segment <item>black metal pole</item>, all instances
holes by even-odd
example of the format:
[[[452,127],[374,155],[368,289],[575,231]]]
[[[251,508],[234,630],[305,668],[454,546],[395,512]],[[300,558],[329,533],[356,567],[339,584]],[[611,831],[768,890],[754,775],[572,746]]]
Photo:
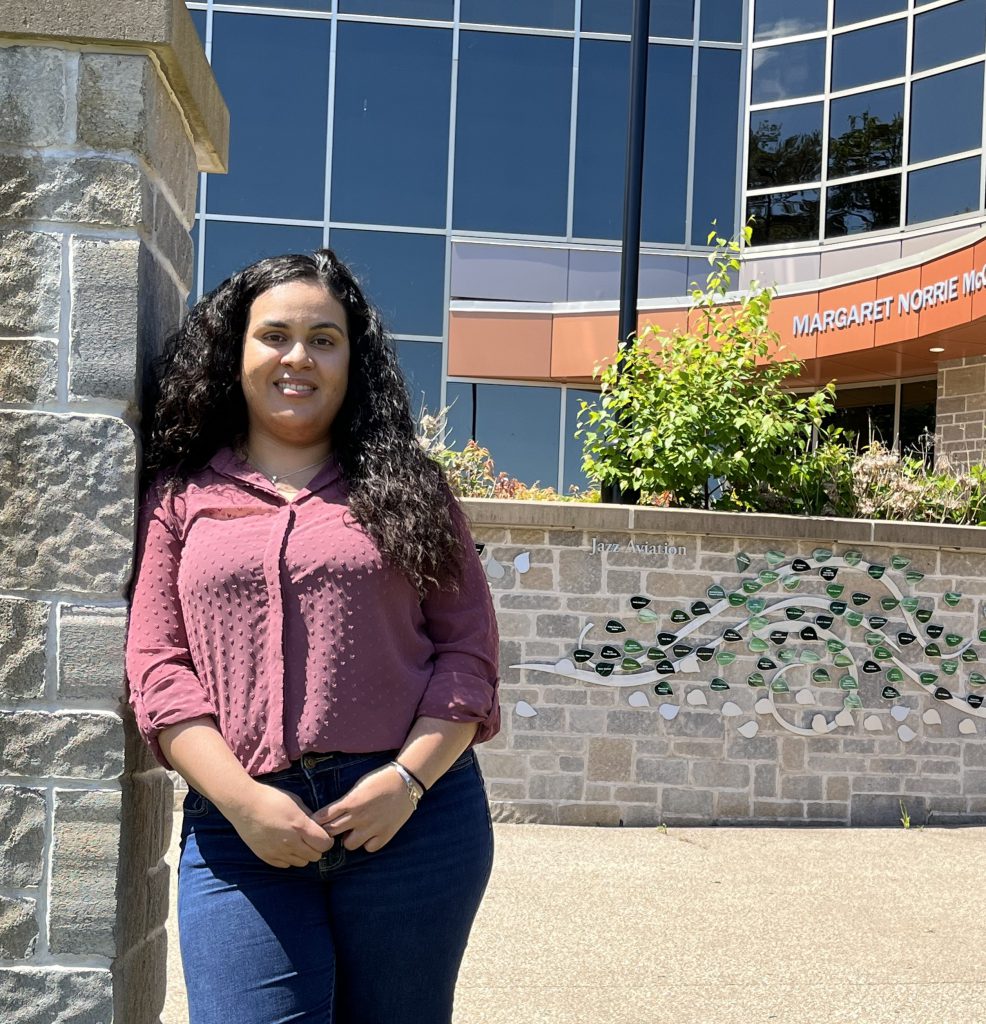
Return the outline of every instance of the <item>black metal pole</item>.
[[[650,0],[634,0],[631,43],[629,105],[624,199],[617,371],[622,369],[626,349],[634,343],[637,329],[637,317],[644,147],[646,108]],[[603,501],[636,505],[640,496],[637,490],[620,488],[619,484],[603,484],[601,496]]]

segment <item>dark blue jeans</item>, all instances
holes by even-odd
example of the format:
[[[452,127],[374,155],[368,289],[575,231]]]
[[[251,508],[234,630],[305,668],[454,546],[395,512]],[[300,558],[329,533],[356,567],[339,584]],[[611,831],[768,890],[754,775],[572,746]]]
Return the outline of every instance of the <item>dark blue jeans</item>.
[[[227,819],[201,794],[191,789],[184,802],[178,884],[179,933],[192,1024],[449,1024],[455,983],[469,933],[489,878],[493,852],[492,829],[482,777],[472,750],[467,750],[421,800],[419,807],[388,845],[373,853],[345,850],[340,840],[318,861],[304,867],[272,868],[246,846]],[[393,752],[330,755],[310,766],[310,756],[284,770],[259,777],[262,781],[298,795],[312,811],[343,796],[360,777],[392,759]]]

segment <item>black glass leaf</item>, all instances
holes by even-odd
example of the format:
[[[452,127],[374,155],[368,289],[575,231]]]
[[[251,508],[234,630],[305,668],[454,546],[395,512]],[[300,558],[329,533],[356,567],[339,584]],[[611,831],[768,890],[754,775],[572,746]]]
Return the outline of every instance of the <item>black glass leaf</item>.
[[[720,677],[714,677],[710,684],[710,688],[714,691],[725,691],[730,689],[729,685],[725,680]]]
[[[698,648],[695,653],[699,660],[706,663],[712,659],[715,653],[714,649],[710,647],[704,646]]]
[[[592,651],[585,649],[576,649],[573,654],[574,661],[579,664],[589,661],[593,655]]]
[[[829,629],[832,625],[835,619],[831,615],[822,613],[815,616],[815,621],[816,625],[823,629]]]
[[[802,628],[800,634],[801,639],[807,641],[817,641],[819,638],[817,632],[814,627],[809,625]]]
[[[934,692],[934,696],[936,699],[944,701],[952,699],[952,695],[949,690],[943,687],[937,687]]]
[[[873,673],[880,672],[881,668],[879,664],[870,660],[864,662],[862,669],[864,673]]]
[[[929,624],[926,628],[927,635],[934,639],[940,638],[944,630],[943,626],[939,624]]]
[[[650,604],[650,598],[639,595],[630,598],[630,605],[635,610],[639,610]]]
[[[604,677],[611,676],[616,666],[611,662],[600,662],[595,665],[595,671],[600,675]]]
[[[975,693],[971,693],[966,696],[966,700],[970,707],[977,709],[981,707],[984,701],[984,698],[982,694]]]
[[[674,665],[668,660],[659,661],[655,666],[655,670],[660,674],[671,674],[675,673]]]
[[[687,644],[680,643],[674,645],[672,648],[672,652],[676,658],[683,658],[692,653],[693,648]]]
[[[757,662],[757,669],[763,671],[769,671],[777,668],[776,663],[768,657],[761,657]]]
[[[737,642],[742,640],[741,634],[733,628],[727,628],[723,634],[723,639],[728,642]]]
[[[854,592],[852,595],[852,601],[854,605],[861,606],[867,603],[870,599],[870,595],[859,592]]]
[[[882,693],[882,698],[890,700],[895,700],[901,696],[901,692],[894,687],[888,685],[883,688]]]
[[[654,692],[659,696],[668,696],[673,694],[672,687],[665,680],[655,685]]]
[[[605,628],[606,632],[612,634],[617,634],[626,632],[626,627],[620,622],[616,620],[610,620],[606,623]]]
[[[931,609],[927,609],[919,608],[915,613],[917,620],[923,624],[929,622],[933,613]]]
[[[821,578],[829,582],[835,580],[838,574],[838,568],[834,566],[822,566],[819,571]]]
[[[754,687],[761,687],[765,686],[765,681],[763,676],[758,672],[754,672],[749,675],[747,681],[749,686]]]
[[[869,624],[872,629],[882,629],[887,624],[888,620],[886,617],[880,616],[871,616],[868,621]]]
[[[924,649],[926,656],[934,658],[941,656],[941,650],[938,644],[934,643],[927,644]]]
[[[791,621],[795,621],[801,618],[805,613],[804,608],[798,607],[787,607],[785,610],[786,617]]]
[[[657,637],[659,644],[666,647],[674,643],[677,639],[677,635],[669,632],[660,632]]]
[[[897,641],[903,646],[907,646],[913,643],[918,638],[913,634],[906,631],[897,632]]]
[[[710,614],[710,607],[703,601],[696,601],[691,605],[690,609],[693,616],[698,616]]]
[[[604,645],[600,651],[600,655],[602,658],[611,660],[620,658],[622,656],[622,652],[614,646],[610,645]]]
[[[875,580],[879,580],[884,574],[887,568],[883,565],[873,564],[867,568],[868,575]]]
[[[978,661],[978,655],[975,649],[971,648],[968,648],[962,652],[961,656],[962,662],[970,663]]]
[[[778,646],[783,645],[787,640],[789,635],[786,631],[778,630],[770,631],[769,638],[771,642]]]
[[[847,602],[839,600],[841,601],[832,601],[829,605],[830,610],[834,615],[839,616],[843,615],[847,609]]]
[[[707,596],[713,600],[720,600],[726,598],[726,593],[724,589],[721,585],[715,584],[709,587],[707,591]]]
[[[795,558],[793,561],[791,566],[794,572],[801,573],[809,571],[811,567],[808,562],[801,558]]]
[[[684,611],[680,609],[675,609],[671,614],[670,618],[673,623],[683,623],[689,621],[689,615]]]

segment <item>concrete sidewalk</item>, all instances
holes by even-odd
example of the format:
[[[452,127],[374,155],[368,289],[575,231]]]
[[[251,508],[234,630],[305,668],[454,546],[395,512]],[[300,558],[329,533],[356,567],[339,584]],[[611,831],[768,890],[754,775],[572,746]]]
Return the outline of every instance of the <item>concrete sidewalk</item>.
[[[986,991],[979,977],[986,938],[986,899],[980,883],[986,829],[835,830],[827,829],[608,829],[497,824],[494,873],[460,975],[454,1024],[760,1024],[767,1021],[783,1024],[975,1024],[986,1019]],[[172,916],[170,987],[164,1024],[184,1024],[186,1017]]]

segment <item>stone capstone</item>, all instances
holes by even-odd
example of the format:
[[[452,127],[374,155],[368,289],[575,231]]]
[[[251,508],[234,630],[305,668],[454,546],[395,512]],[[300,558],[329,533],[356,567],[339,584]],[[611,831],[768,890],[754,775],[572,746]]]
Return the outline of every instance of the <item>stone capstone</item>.
[[[49,613],[48,602],[0,598],[0,699],[9,700],[40,697],[44,693],[45,677],[47,628]]]
[[[16,786],[1,786],[0,791],[0,886],[23,887],[40,885],[42,878],[46,812],[44,795],[42,791]]]
[[[25,776],[100,779],[116,779],[123,770],[123,728],[121,719],[113,713],[83,712],[47,712],[23,709],[16,711],[0,711],[0,774]]]
[[[56,235],[8,229],[0,229],[0,334],[21,336],[57,334],[59,326],[61,267],[61,241]],[[0,195],[5,187],[0,180]]]
[[[66,88],[66,65],[71,56],[67,51],[35,46],[13,46],[0,48],[0,142],[21,146],[47,146],[65,140]]]

